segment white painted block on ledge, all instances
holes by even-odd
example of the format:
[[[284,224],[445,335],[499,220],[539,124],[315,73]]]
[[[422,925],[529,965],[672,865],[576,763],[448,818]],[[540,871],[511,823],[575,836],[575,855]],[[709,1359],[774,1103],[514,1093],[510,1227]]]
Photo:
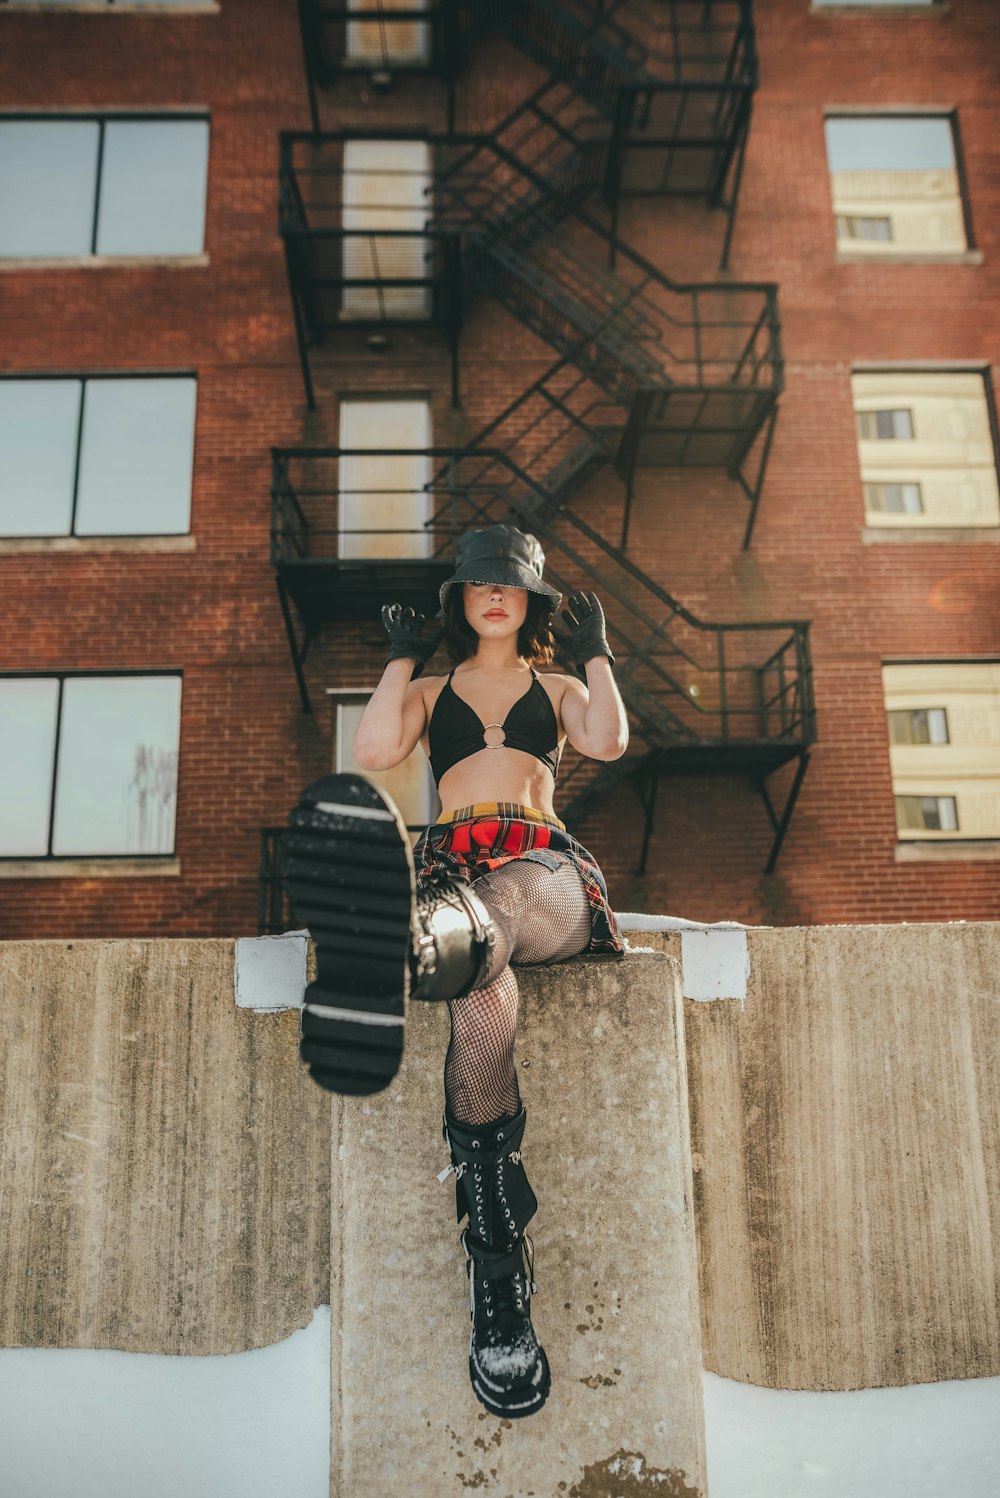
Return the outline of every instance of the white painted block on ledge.
[[[738,922],[699,923],[680,917],[639,912],[615,912],[622,933],[679,931],[681,935],[682,980],[684,998],[701,1001],[724,999],[745,1000],[750,967],[746,925]],[[625,934],[627,950],[637,952],[654,950],[631,944]]]
[[[750,968],[746,929],[684,929],[681,934],[683,986],[684,996],[692,1000],[745,999]]]
[[[274,936],[236,939],[235,974],[235,1001],[237,1006],[263,1012],[274,1012],[302,1006],[306,984],[306,972],[309,933],[307,929]]]

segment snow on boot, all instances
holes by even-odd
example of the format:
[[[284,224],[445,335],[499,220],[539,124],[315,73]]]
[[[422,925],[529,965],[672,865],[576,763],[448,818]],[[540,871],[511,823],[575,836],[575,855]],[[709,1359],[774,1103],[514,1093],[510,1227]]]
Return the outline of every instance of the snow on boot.
[[[459,1220],[467,1211],[470,1223],[461,1236],[470,1283],[471,1321],[469,1368],[473,1390],[480,1402],[493,1414],[512,1419],[531,1415],[543,1407],[552,1384],[548,1362],[531,1322],[529,1297],[535,1292],[533,1246],[524,1228],[537,1209],[537,1200],[523,1168],[520,1147],[527,1115],[523,1105],[516,1117],[483,1126],[463,1125],[445,1113],[444,1135],[451,1151],[451,1164],[439,1177],[442,1181],[454,1173]]]
[[[316,947],[317,978],[306,988],[300,1054],[319,1086],[343,1094],[372,1094],[385,1088],[397,1073],[402,1057],[408,999],[455,998],[475,985],[487,971],[496,934],[488,910],[471,888],[442,874],[418,887],[409,834],[393,798],[359,774],[321,776],[301,793],[283,838],[284,882],[295,917],[307,925]]]

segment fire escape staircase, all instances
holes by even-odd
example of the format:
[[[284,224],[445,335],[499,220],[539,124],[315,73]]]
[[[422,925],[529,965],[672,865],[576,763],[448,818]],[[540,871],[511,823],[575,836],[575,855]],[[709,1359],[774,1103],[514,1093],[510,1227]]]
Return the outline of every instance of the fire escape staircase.
[[[626,157],[613,153],[626,80],[630,111],[643,90],[651,113],[660,87],[647,77],[647,56],[606,13],[630,10],[573,0],[533,0],[492,11],[492,22],[556,75],[487,136],[433,138],[435,169],[426,225],[436,307],[456,338],[466,304],[489,294],[557,353],[557,362],[462,450],[431,449],[434,472],[423,488],[428,508],[399,555],[344,558],[331,511],[341,495],[340,465],[352,455],[337,449],[273,449],[271,557],[304,708],[310,709],[303,668],[310,642],[325,623],[337,618],[377,617],[378,604],[391,596],[433,614],[437,583],[453,569],[454,541],[467,527],[509,519],[540,536],[547,552],[546,576],[565,593],[591,586],[605,603],[618,685],[634,729],[629,754],[602,767],[569,752],[560,777],[563,819],[574,829],[616,784],[630,777],[646,812],[640,871],[646,862],[661,775],[745,774],[762,797],[774,835],[765,871],[773,870],[807,766],[816,727],[806,621],[709,624],[698,619],[625,555],[634,473],[644,466],[725,466],[751,500],[744,545],[749,544],[781,389],[781,360],[774,286],[744,283],[677,285],[626,245],[586,204],[597,188],[609,202],[609,182]],[[312,394],[304,343],[320,340],[332,320],[321,301],[337,278],[316,273],[323,253],[293,155],[300,144],[317,160],[341,135],[282,137],[282,221],[307,393]],[[621,539],[617,546],[579,514],[578,498],[597,475],[621,480]],[[793,759],[798,763],[781,811],[776,811],[766,781]],[[763,430],[762,457],[752,486],[739,469]],[[303,641],[297,639],[292,606],[302,622]]]

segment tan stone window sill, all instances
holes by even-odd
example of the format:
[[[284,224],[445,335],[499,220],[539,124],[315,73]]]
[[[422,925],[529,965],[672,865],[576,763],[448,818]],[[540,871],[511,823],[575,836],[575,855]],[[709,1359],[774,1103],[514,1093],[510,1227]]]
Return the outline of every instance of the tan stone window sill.
[[[930,5],[910,5],[903,3],[897,6],[854,4],[828,4],[824,5],[810,4],[809,15],[841,15],[850,14],[875,15],[880,19],[889,15],[902,15],[910,19],[918,15],[927,17],[948,14],[951,10],[950,0],[945,0],[945,3]]]
[[[909,841],[897,843],[895,847],[895,862],[902,863],[932,861],[1000,861],[1000,838],[963,841]]]
[[[30,859],[0,858],[0,879],[28,879],[144,877],[175,877],[181,874],[180,858],[161,856],[157,857],[124,857],[111,859],[93,858]]]
[[[835,263],[842,264],[862,263],[869,265],[878,263],[891,264],[957,264],[978,265],[983,263],[984,257],[982,250],[973,249],[962,252],[925,252],[903,251],[896,253],[873,253],[861,250],[837,250],[834,257]]]
[[[135,268],[180,269],[207,267],[210,263],[208,253],[194,255],[175,255],[117,256],[13,257],[0,258],[0,271],[56,270],[79,269]],[[115,7],[108,7],[113,14]]]
[[[861,536],[863,544],[887,542],[944,542],[951,543],[974,542],[1000,542],[1000,527],[994,526],[960,527],[862,527]]]
[[[111,536],[80,537],[72,536],[30,537],[12,537],[0,538],[0,554],[40,552],[63,552],[70,553],[153,552],[157,553],[192,552],[197,549],[196,536],[186,535]]]
[[[164,4],[129,5],[126,0],[117,0],[116,4],[87,3],[83,0],[75,4],[61,4],[57,7],[34,0],[7,0],[0,13],[17,11],[46,12],[51,13],[55,8],[60,13],[124,14],[160,15],[169,14],[175,18],[179,15],[196,15],[218,14],[221,6],[213,0],[204,0],[199,4],[184,5]]]

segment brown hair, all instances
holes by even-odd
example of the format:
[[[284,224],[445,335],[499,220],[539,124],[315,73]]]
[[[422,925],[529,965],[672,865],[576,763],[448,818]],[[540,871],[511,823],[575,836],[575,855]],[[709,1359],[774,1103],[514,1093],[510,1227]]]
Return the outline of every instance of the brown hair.
[[[527,594],[528,603],[525,620],[518,630],[517,647],[518,654],[533,666],[552,664],[556,645],[552,635],[549,601],[546,595],[529,590]],[[466,619],[462,584],[456,583],[447,590],[444,611],[444,642],[453,663],[457,664],[475,655],[478,648],[479,636]]]

